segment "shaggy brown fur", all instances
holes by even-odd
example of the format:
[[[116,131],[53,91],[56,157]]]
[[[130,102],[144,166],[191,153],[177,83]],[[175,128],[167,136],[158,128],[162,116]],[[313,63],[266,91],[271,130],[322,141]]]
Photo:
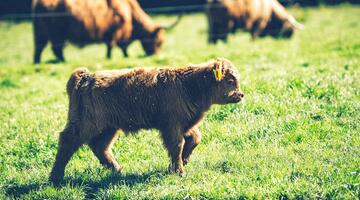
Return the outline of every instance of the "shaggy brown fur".
[[[33,24],[35,44],[34,63],[40,63],[41,53],[49,40],[52,44],[52,49],[58,60],[64,61],[63,51],[64,45],[67,40],[77,45],[82,46],[91,43],[105,42],[107,46],[107,57],[110,58],[112,47],[116,45],[121,48],[125,57],[128,56],[126,49],[131,42],[135,40],[140,40],[147,55],[155,54],[159,52],[164,40],[164,27],[154,24],[150,17],[144,12],[136,0],[93,0],[89,1],[79,0],[33,0],[33,11],[34,17]]]
[[[179,172],[182,176],[186,173],[183,166],[187,163],[192,152],[201,140],[201,133],[197,127],[205,112],[214,104],[238,103],[244,96],[240,89],[239,77],[235,68],[231,62],[225,59],[218,59],[205,64],[193,65],[182,68],[173,68],[163,69],[147,68],[104,71],[99,71],[94,74],[83,68],[74,71],[67,84],[67,92],[69,96],[69,104],[68,121],[66,127],[60,134],[58,151],[55,163],[51,173],[50,180],[56,183],[61,180],[64,174],[65,167],[73,154],[82,144],[87,143],[103,165],[120,172],[121,168],[114,158],[111,149],[116,137],[116,133],[119,128],[126,133],[135,132],[141,129],[156,129],[160,132],[171,159],[171,163],[169,167],[170,172]],[[224,75],[222,79],[215,79],[214,70]]]
[[[276,0],[208,0],[207,9],[207,13],[209,28],[209,37],[208,39],[209,43],[215,43],[219,40],[226,41],[228,33],[235,32],[237,28],[241,28],[251,33],[253,39],[259,36],[262,37],[268,35],[275,37],[283,37],[290,38],[296,28],[301,29],[302,25],[297,22],[294,17],[287,13],[284,7]]]

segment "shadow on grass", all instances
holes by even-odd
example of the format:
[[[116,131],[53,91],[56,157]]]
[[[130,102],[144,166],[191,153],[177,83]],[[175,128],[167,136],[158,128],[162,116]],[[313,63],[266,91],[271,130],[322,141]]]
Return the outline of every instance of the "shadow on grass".
[[[56,64],[65,63],[65,60],[55,59],[52,59],[48,60],[44,63],[49,64]]]
[[[18,185],[12,184],[5,186],[5,196],[9,197],[13,197],[18,198],[22,195],[25,194],[27,194],[34,190],[38,190],[41,187],[49,184],[42,182],[41,183],[37,182],[38,183],[31,183],[22,185]]]
[[[15,185],[17,184],[11,184],[5,187],[5,196],[15,198],[17,199],[23,195],[26,195],[33,191],[36,191],[40,189],[48,186],[55,187],[59,189],[67,185],[71,185],[73,187],[80,187],[85,185],[85,198],[95,198],[98,191],[102,189],[105,189],[112,185],[119,185],[119,186],[123,185],[130,188],[137,184],[142,184],[146,183],[151,179],[155,178],[156,179],[163,179],[167,173],[162,170],[155,170],[140,174],[136,174],[132,173],[126,174],[122,176],[118,175],[113,175],[111,174],[100,180],[95,180],[88,179],[84,180],[81,178],[77,178],[73,179],[70,177],[65,178],[57,187],[48,182],[40,182]]]

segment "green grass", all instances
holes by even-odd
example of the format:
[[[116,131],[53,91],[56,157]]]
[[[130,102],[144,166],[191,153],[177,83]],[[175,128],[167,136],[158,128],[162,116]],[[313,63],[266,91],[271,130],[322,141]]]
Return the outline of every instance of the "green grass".
[[[220,43],[214,46],[207,45],[206,17],[201,13],[187,15],[173,31],[167,34],[166,42],[161,55],[143,58],[144,53],[138,42],[129,48],[130,58],[125,59],[117,48],[111,60],[105,60],[105,45],[92,45],[82,49],[69,45],[65,50],[66,63],[55,64],[45,63],[54,58],[49,47],[44,51],[42,65],[31,65],[33,48],[32,27],[30,22],[14,23],[0,20],[0,198],[42,199],[123,198],[135,199],[142,198],[180,198],[212,199],[225,198],[301,198],[357,199],[360,194],[360,7],[341,6],[290,10],[305,23],[306,29],[297,33],[291,40],[276,40],[268,38],[251,41],[249,34],[239,33],[230,37],[228,44]],[[46,181],[56,153],[58,133],[63,129],[66,119],[68,102],[65,91],[65,83],[74,67],[86,66],[92,70],[122,68],[141,66],[180,66],[190,63],[200,63],[216,57],[229,58],[237,67],[241,75],[241,83],[247,99],[242,105],[213,106],[200,127],[203,134],[203,141],[194,152],[191,162],[186,167],[188,175],[184,178],[166,173],[169,160],[157,131],[141,131],[137,135],[126,137],[121,134],[114,148],[116,158],[123,168],[123,176],[114,175],[102,167],[86,146],[80,149],[70,162],[66,170],[65,183],[62,187],[54,187]],[[163,24],[169,24],[174,18],[169,19],[165,16],[157,16],[153,19]]]

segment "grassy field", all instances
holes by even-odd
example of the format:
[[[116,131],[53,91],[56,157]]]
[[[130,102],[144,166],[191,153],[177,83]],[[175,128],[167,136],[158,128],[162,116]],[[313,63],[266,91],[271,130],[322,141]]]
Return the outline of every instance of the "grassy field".
[[[14,23],[0,20],[0,198],[43,199],[81,199],[86,198],[105,199],[171,198],[186,199],[251,198],[288,198],[355,199],[360,198],[360,8],[343,5],[336,7],[326,7],[291,10],[305,25],[306,29],[298,33],[290,40],[277,40],[266,38],[252,42],[249,34],[241,33],[231,36],[227,44],[221,43],[214,46],[207,45],[207,23],[203,14],[188,14],[173,31],[169,32],[161,55],[144,58],[140,43],[133,44],[129,50],[130,58],[125,59],[117,48],[111,60],[105,60],[105,45],[92,45],[82,49],[69,45],[65,50],[66,63],[56,64],[49,62],[54,58],[49,47],[44,51],[42,65],[32,65],[33,40],[32,35],[32,26],[30,22]],[[226,57],[236,65],[241,75],[242,87],[246,96],[244,104],[212,107],[200,128],[203,134],[202,142],[195,151],[191,162],[186,167],[188,175],[184,178],[166,173],[169,160],[157,131],[141,131],[137,135],[127,137],[121,134],[115,146],[115,157],[123,168],[123,176],[114,175],[102,167],[89,148],[85,146],[76,153],[66,169],[64,185],[57,188],[46,182],[56,154],[58,133],[63,129],[66,119],[68,102],[65,90],[65,84],[72,70],[80,66],[85,66],[93,70],[123,68],[139,66],[180,66],[190,63],[200,63],[216,57]],[[157,16],[153,19],[164,25],[175,19],[164,16]]]

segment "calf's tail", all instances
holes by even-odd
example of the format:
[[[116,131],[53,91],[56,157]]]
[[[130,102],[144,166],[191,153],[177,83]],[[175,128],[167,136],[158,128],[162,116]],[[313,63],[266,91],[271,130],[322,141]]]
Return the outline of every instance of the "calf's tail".
[[[74,71],[71,75],[67,83],[67,93],[70,97],[74,90],[78,90],[80,87],[84,87],[83,86],[84,81],[86,81],[85,79],[91,75],[87,68],[78,68],[74,70]]]
[[[91,82],[94,80],[93,76],[94,75],[89,72],[87,68],[77,68],[71,75],[67,83],[67,87],[66,88],[69,99],[69,106],[68,119],[70,123],[75,123],[79,118],[81,110],[82,102],[81,103],[82,89],[85,88]]]

